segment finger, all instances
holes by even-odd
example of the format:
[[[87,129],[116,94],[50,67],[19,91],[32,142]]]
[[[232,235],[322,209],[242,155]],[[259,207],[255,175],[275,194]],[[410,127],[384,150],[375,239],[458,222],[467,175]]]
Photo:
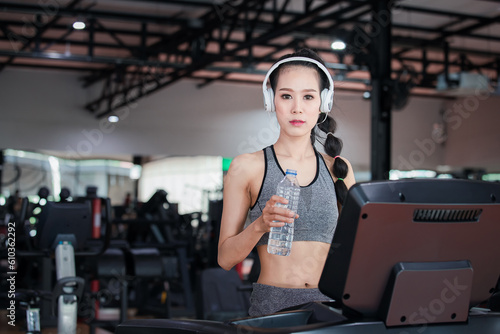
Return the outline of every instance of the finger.
[[[285,215],[276,214],[272,215],[272,222],[279,222],[286,223],[290,224],[294,222],[294,217],[287,214]]]
[[[269,213],[280,215],[286,217],[292,217],[292,218],[296,216],[296,213],[285,207],[275,206],[269,207]]]
[[[288,204],[288,200],[285,198],[281,197],[277,195],[273,195],[270,199],[269,201],[272,206],[273,206],[277,203]]]
[[[286,224],[285,222],[277,221],[272,221],[269,225],[269,227],[282,227]]]
[[[275,213],[278,213],[282,215],[282,216],[287,218],[291,218],[292,222],[298,215],[294,212],[288,209],[284,208],[279,208],[277,212]]]

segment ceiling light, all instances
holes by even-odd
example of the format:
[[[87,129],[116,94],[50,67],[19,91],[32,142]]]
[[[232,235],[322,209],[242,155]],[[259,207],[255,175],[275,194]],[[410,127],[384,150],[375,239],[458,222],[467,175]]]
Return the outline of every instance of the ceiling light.
[[[86,26],[84,22],[80,21],[75,21],[73,24],[73,28],[77,30],[80,30],[85,29]]]
[[[339,40],[334,40],[336,41],[332,42],[331,47],[334,50],[344,50],[346,48],[346,44],[343,41]]]
[[[119,117],[114,115],[112,115],[108,117],[108,121],[111,123],[117,123],[119,121]]]

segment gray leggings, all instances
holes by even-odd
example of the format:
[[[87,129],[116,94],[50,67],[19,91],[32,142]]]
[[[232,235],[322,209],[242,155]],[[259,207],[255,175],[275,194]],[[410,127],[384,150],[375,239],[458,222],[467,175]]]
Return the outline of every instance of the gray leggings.
[[[284,288],[261,284],[259,283],[253,283],[253,290],[250,299],[251,305],[249,311],[249,316],[259,316],[274,313],[286,308],[299,305],[310,302],[319,301],[331,301],[332,299],[323,294],[316,288]]]

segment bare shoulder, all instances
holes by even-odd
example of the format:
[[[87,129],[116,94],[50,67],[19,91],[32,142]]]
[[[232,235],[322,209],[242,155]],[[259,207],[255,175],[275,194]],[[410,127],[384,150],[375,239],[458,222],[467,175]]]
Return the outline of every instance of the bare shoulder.
[[[348,168],[348,172],[346,177],[344,181],[346,185],[348,189],[349,188],[355,183],[355,179],[353,169],[351,164],[349,160],[342,156],[339,157],[347,164]],[[332,167],[335,159],[327,154],[321,153],[335,181],[337,180],[337,177],[333,174]]]
[[[247,153],[239,155],[233,159],[233,163],[234,162],[245,164],[255,164],[262,163],[264,159],[263,151],[258,151],[251,153]]]
[[[259,151],[251,153],[247,153],[236,156],[232,161],[225,177],[225,182],[233,179],[246,180],[253,178],[260,170],[264,168],[264,156],[262,151]]]
[[[331,165],[332,166],[334,161],[333,157],[329,156],[328,154],[322,153],[321,154],[326,163],[330,170],[331,169]]]
[[[262,151],[257,152],[249,153],[242,154],[235,157],[232,161],[228,171],[228,175],[232,175],[239,174],[240,171],[247,172],[253,170],[257,165],[262,165],[264,158]]]
[[[248,201],[245,205],[251,206],[255,201],[258,195],[258,191],[260,184],[258,180],[262,180],[265,170],[264,153],[261,151],[252,153],[239,155],[233,159],[227,173],[224,177],[224,201],[230,202],[242,196]]]

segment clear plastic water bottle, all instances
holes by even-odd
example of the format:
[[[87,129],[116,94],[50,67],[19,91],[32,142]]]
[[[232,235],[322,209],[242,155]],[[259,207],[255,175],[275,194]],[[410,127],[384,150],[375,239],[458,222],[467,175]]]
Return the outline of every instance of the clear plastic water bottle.
[[[267,251],[271,254],[286,256],[290,255],[294,232],[294,223],[285,223],[285,225],[281,227],[272,227],[269,235]],[[295,170],[287,169],[285,177],[278,185],[276,194],[281,197],[288,199],[288,205],[277,203],[276,206],[287,208],[296,213],[297,213],[300,191],[300,187],[296,178],[297,173]]]

